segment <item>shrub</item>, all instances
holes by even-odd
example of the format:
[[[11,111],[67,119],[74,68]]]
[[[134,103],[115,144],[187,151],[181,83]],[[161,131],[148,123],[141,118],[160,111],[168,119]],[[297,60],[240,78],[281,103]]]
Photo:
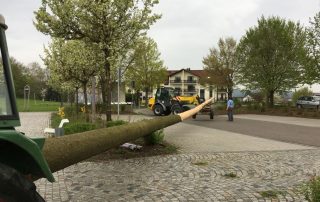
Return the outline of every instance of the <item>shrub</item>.
[[[312,91],[307,88],[309,87],[305,87],[305,88],[300,89],[293,93],[292,98],[292,102],[295,104],[298,98],[302,96],[312,96],[313,94],[313,92]]]
[[[77,133],[83,132],[96,129],[96,128],[95,124],[90,123],[76,122],[74,123],[69,123],[64,127],[65,135]]]
[[[144,140],[147,145],[153,145],[158,144],[162,142],[164,138],[164,133],[163,129],[156,131],[152,133],[149,135],[144,136]]]
[[[129,123],[123,120],[116,120],[112,121],[108,121],[107,123],[107,127],[110,127],[117,126],[126,124]]]
[[[120,108],[121,112],[125,112],[126,108],[126,105],[122,105],[124,104],[120,105]]]
[[[313,176],[307,183],[303,185],[302,189],[302,193],[304,194],[306,200],[310,202],[316,202],[320,201],[320,177],[318,176]]]

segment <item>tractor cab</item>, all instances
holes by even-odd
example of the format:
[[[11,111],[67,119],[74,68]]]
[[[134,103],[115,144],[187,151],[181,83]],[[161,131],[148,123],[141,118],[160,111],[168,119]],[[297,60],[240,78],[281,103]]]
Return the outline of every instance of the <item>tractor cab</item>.
[[[6,40],[5,31],[7,28],[4,18],[0,13],[0,169],[0,173],[6,173],[1,168],[5,167],[17,171],[23,175],[28,176],[32,176],[36,178],[46,177],[50,182],[55,180],[41,151],[45,140],[44,138],[28,138],[23,133],[16,131],[14,127],[20,126],[20,121],[16,103],[14,87]]]
[[[0,27],[1,25],[0,32],[0,128],[12,128],[16,126],[20,126],[19,115],[17,110],[14,89],[12,79],[12,75],[10,66],[8,53],[6,45],[6,41],[4,31],[7,27],[4,23],[4,18],[0,15]]]
[[[178,91],[171,87],[162,87],[157,89],[155,97],[155,102],[153,107],[153,111],[156,116],[165,115],[169,115],[170,113],[177,114],[187,110],[191,108],[188,106],[181,99],[178,95]]]

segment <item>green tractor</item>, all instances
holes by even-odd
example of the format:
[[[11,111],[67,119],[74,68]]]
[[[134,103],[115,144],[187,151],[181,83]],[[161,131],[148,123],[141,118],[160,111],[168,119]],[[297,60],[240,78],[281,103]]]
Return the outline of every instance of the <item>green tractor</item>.
[[[8,52],[6,41],[5,32],[7,28],[3,16],[0,14],[0,48],[1,52],[0,57],[0,201],[43,201],[40,195],[37,194],[33,180],[33,176],[46,177],[50,182],[54,182],[54,178],[46,161],[41,151],[44,142],[44,138],[39,138],[31,139],[25,136],[23,133],[16,131],[14,127],[20,126],[19,114],[17,110],[16,101]]]

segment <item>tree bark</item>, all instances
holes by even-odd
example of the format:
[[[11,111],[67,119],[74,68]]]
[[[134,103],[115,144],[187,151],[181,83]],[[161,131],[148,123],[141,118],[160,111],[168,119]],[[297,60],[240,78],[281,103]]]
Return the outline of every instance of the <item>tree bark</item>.
[[[145,100],[145,107],[149,106],[148,105],[148,99],[149,93],[149,89],[150,88],[146,87],[145,92],[146,93]]]
[[[82,86],[83,84],[83,88],[84,100],[85,112],[86,122],[89,122],[88,106],[88,102],[87,91],[87,83],[83,83]]]
[[[111,74],[109,58],[109,50],[105,49],[104,51],[105,61],[104,67],[105,73],[106,93],[106,100],[105,98],[106,104],[106,121],[110,121],[112,120],[111,115],[111,93],[112,89],[111,78]]]
[[[76,116],[78,120],[79,108],[79,104],[78,93],[79,89],[80,88],[76,87],[76,93],[75,91],[76,97]]]
[[[229,87],[227,88],[228,92],[228,98],[232,98],[233,90],[233,88],[231,87]]]
[[[272,108],[274,105],[274,91],[273,90],[269,90],[268,93],[267,98],[267,102],[268,106]]]

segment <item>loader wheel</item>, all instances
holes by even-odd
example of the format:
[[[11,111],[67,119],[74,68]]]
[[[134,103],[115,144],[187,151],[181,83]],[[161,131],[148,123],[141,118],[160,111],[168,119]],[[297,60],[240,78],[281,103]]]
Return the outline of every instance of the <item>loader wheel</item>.
[[[172,114],[176,115],[182,112],[182,111],[181,107],[177,106],[175,107],[173,107],[172,110]]]
[[[169,110],[167,110],[163,113],[167,116],[171,114],[170,108]]]
[[[161,116],[162,115],[164,111],[161,105],[155,105],[154,110],[153,111],[156,116]]]
[[[29,202],[45,202],[45,200],[37,193],[35,184],[31,181],[30,181],[24,176],[14,169],[10,167],[0,163],[0,201],[3,202],[18,202],[22,201]]]
[[[211,111],[210,114],[210,119],[214,119],[214,112]]]
[[[191,117],[194,119],[196,119],[197,114],[196,116],[196,114]]]

